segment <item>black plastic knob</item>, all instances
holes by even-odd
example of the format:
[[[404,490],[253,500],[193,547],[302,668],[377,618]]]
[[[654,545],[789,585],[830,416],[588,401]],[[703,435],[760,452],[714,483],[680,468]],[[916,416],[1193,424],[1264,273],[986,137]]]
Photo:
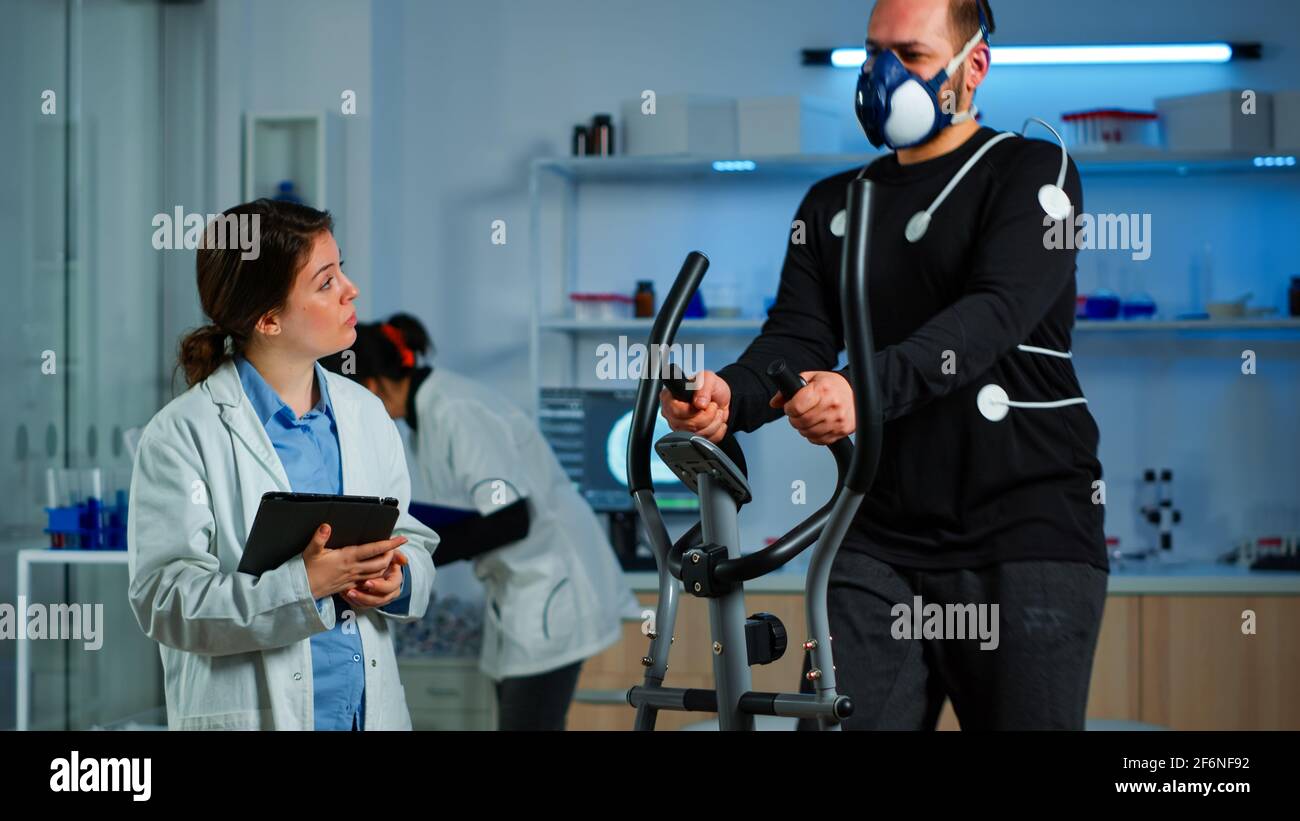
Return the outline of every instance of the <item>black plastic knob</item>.
[[[838,697],[834,703],[833,709],[837,718],[842,720],[851,717],[854,711],[854,705],[850,696],[844,695]]]
[[[675,399],[689,404],[693,401],[695,391],[687,386],[688,382],[692,381],[695,377],[688,377],[680,366],[675,363],[668,363],[666,368],[667,372],[663,380],[664,385]]]
[[[788,645],[788,636],[783,624],[774,616],[770,616],[770,620],[769,624],[772,634],[773,648],[774,656],[779,659],[784,653]]]
[[[788,369],[784,359],[778,359],[771,362],[766,372],[773,381],[785,400],[789,401],[806,383],[798,374]]]
[[[751,615],[747,621],[747,627],[749,650],[749,661],[751,665],[772,663],[782,657],[788,645],[787,631],[778,617],[771,613],[762,612]]]

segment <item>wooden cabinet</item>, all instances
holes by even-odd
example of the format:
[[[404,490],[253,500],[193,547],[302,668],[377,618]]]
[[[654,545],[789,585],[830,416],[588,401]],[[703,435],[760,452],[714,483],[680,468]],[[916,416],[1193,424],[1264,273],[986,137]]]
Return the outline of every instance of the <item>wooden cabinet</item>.
[[[1134,596],[1112,595],[1107,598],[1097,648],[1094,659],[1087,714],[1091,718],[1132,721],[1144,721],[1140,709],[1139,686],[1141,667],[1141,643],[1140,614],[1142,597]]]
[[[1300,729],[1300,640],[1300,597],[1283,595],[1239,596],[1199,595],[1109,595],[1095,656],[1088,708],[1088,718],[1143,722],[1175,729]],[[579,700],[570,708],[569,729],[631,729],[635,711],[621,698],[629,687],[642,681],[641,659],[650,645],[637,622],[625,624],[623,641],[585,663],[579,686]],[[712,688],[712,666],[706,602],[692,597],[682,597],[666,686]],[[801,594],[748,594],[747,612],[774,612],[788,628],[789,650],[776,664],[753,668],[755,690],[797,691],[803,655],[799,647],[806,631]],[[674,729],[712,717],[706,713],[660,712],[657,728]],[[1242,634],[1243,610],[1255,612],[1256,635]],[[949,703],[940,718],[939,729],[959,728]],[[655,595],[642,592],[637,599],[651,607],[655,602]],[[606,703],[587,703],[598,691]]]
[[[1140,711],[1144,721],[1186,730],[1253,729],[1300,729],[1300,640],[1300,598],[1288,596],[1222,597],[1192,596],[1145,596],[1141,604],[1142,665],[1140,679]],[[1254,634],[1242,633],[1245,612],[1254,613]]]

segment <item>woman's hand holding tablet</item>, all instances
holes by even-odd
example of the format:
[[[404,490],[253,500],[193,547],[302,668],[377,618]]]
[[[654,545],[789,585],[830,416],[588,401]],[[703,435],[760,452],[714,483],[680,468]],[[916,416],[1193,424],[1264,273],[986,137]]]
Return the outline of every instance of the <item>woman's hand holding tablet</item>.
[[[396,600],[401,594],[404,576],[402,567],[408,564],[406,556],[399,551],[392,553],[394,561],[390,565],[384,576],[366,581],[344,594],[344,598],[355,606],[362,608],[377,608],[382,607]]]
[[[365,544],[329,549],[325,547],[331,532],[330,524],[322,524],[316,531],[311,541],[302,553],[313,597],[319,599],[354,588],[370,580],[380,580],[392,575],[392,565],[396,564],[397,587],[400,592],[402,574],[399,566],[407,561],[396,549],[408,541],[403,535]]]

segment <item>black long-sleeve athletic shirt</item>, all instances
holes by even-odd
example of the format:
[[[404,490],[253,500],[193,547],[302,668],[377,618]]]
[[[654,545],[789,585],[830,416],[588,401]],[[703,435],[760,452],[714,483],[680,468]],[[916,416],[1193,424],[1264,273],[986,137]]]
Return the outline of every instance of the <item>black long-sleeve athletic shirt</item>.
[[[926,209],[974,152],[998,132],[984,127],[953,153],[904,166],[891,154],[872,163],[864,175],[875,183],[868,284],[877,376],[885,420],[880,468],[842,547],[905,566],[943,570],[1018,559],[1075,560],[1107,569],[1099,479],[1098,428],[1084,403],[1051,409],[1012,409],[1002,421],[989,421],[977,410],[976,397],[983,385],[998,384],[1013,401],[1052,401],[1083,396],[1070,359],[1020,350],[1022,345],[1069,353],[1076,306],[1075,249],[1047,247],[1049,226],[1037,195],[1041,185],[1057,182],[1062,156],[1057,143],[1014,137],[991,147],[935,212],[927,234],[914,245],[905,240],[905,225],[916,212]],[[761,332],[738,361],[718,372],[733,390],[729,430],[746,433],[783,415],[767,405],[777,390],[764,371],[779,356],[796,372],[833,370],[844,347],[840,296],[842,227],[831,228],[857,170],[816,182],[798,208],[776,299]],[[1084,211],[1078,171],[1071,161],[1064,186],[1078,214]]]

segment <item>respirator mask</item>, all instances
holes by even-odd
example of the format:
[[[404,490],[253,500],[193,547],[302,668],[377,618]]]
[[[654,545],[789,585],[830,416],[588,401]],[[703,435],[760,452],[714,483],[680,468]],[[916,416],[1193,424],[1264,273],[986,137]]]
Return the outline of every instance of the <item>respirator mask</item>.
[[[855,98],[855,110],[861,126],[872,145],[878,148],[885,146],[892,150],[912,147],[925,143],[946,127],[972,119],[976,111],[974,105],[966,112],[955,113],[949,110],[954,104],[944,105],[939,98],[939,90],[959,68],[974,48],[987,39],[989,34],[982,3],[978,3],[981,28],[948,64],[928,81],[909,71],[892,51],[886,50],[873,60],[867,60],[859,76]]]

